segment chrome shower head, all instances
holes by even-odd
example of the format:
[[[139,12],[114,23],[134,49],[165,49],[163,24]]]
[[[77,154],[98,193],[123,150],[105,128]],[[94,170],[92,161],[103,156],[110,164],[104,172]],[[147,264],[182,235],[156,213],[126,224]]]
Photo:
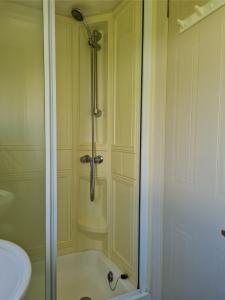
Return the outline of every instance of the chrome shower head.
[[[91,30],[85,19],[85,18],[79,9],[75,8],[77,9],[73,9],[71,12],[72,17],[77,21],[80,22],[82,22],[86,29],[88,36],[89,40],[91,40]]]
[[[82,14],[79,9],[73,9],[71,12],[72,17],[74,18],[79,22],[83,22],[84,20],[84,18]]]

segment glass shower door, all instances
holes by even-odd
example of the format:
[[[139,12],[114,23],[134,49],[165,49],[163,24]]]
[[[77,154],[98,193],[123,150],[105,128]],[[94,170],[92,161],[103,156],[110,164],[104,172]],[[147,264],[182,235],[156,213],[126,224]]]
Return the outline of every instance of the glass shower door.
[[[44,120],[45,116],[44,109],[44,58],[43,15],[42,0],[33,2],[29,1],[0,1],[0,8],[0,239],[8,240],[21,246],[28,254],[32,263],[32,274],[31,283],[25,299],[30,300],[38,300],[45,299],[45,125]]]

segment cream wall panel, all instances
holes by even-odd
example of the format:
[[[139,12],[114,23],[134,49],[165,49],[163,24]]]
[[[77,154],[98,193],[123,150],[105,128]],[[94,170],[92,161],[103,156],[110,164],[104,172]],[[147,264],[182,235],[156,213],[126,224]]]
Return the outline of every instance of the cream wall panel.
[[[114,151],[116,152],[112,152],[112,172],[113,174],[117,174],[122,176],[135,179],[138,175],[137,164],[136,159],[136,155],[132,153],[124,153],[118,152]]]
[[[125,181],[117,180],[114,179],[113,184],[113,217],[114,215],[113,222],[113,250],[123,261],[129,265],[132,263],[132,247],[127,246],[132,244],[132,233],[133,215],[134,213],[132,205],[134,200],[133,189],[132,184]]]
[[[57,141],[58,145],[72,145],[72,28],[71,24],[64,22],[57,18],[56,27],[56,69],[57,79],[56,83],[57,91]]]
[[[79,140],[78,144],[90,144],[91,140],[91,120],[90,116],[91,110],[91,94],[90,85],[91,81],[90,68],[90,50],[87,43],[87,36],[86,32],[82,27],[79,31],[79,55],[78,53],[79,61],[79,68],[76,68],[80,78],[79,81],[79,103],[78,101],[79,119],[78,124]]]
[[[74,148],[73,133],[73,124],[74,120],[73,109],[73,54],[75,51],[73,41],[73,36],[76,28],[70,20],[71,19],[67,18],[56,16],[56,49],[57,101],[57,139],[58,149],[57,153],[58,181],[58,248],[60,256],[74,251],[76,242],[75,237],[76,228],[75,227],[75,218],[76,214],[74,193],[75,189],[75,183],[73,169],[73,152]]]
[[[127,153],[124,153],[123,156],[123,167],[122,165],[123,172],[123,176],[133,178],[133,179],[138,178],[138,173],[136,159],[136,155]]]
[[[165,183],[163,215],[163,280],[162,299],[203,299],[207,300],[224,298],[224,289],[220,288],[218,278],[224,274],[224,268],[219,265],[224,263],[224,242],[220,232],[225,225],[224,218],[225,210],[223,189],[224,175],[224,119],[224,79],[225,61],[224,57],[225,41],[225,7],[221,8],[182,34],[178,33],[179,28],[175,21],[183,14],[193,8],[193,3],[186,1],[172,1],[170,9],[172,13],[169,23],[167,91],[166,141],[165,154]]]
[[[112,152],[111,161],[112,159],[112,173],[116,174],[120,174],[123,175],[123,154],[119,152]]]
[[[58,171],[68,170],[72,170],[72,149],[67,149],[69,150],[64,149],[66,150],[58,150],[57,153],[57,165]]]
[[[111,150],[112,176],[112,182],[111,235],[112,258],[122,269],[128,273],[135,285],[137,281],[138,226],[139,206],[138,185],[139,155],[140,105],[141,101],[140,86],[141,62],[141,3],[134,1],[128,1],[121,4],[115,11],[113,16],[114,36],[114,59],[113,70],[114,74],[113,95],[112,144]]]
[[[176,100],[176,110],[174,118],[174,122],[176,123],[176,132],[174,132],[174,164],[175,168],[174,173],[175,180],[181,181],[185,183],[192,183],[193,181],[195,160],[194,162],[193,152],[195,148],[195,135],[193,133],[195,128],[196,110],[196,102],[198,83],[197,77],[196,77],[198,65],[198,58],[197,54],[198,48],[198,37],[196,36],[193,38],[190,34],[190,39],[188,35],[182,43],[181,41],[179,52],[176,48],[175,69],[176,79],[175,83],[176,87],[176,95],[174,95]],[[186,72],[182,71],[186,68]],[[184,55],[186,59],[183,59]]]
[[[1,110],[0,114],[1,120],[0,140],[2,145],[11,145],[20,144],[37,145],[43,143],[44,120],[43,119],[44,114],[43,85],[41,79],[43,76],[43,71],[42,50],[42,35],[40,21],[38,18],[30,21],[23,17],[25,14],[15,14],[14,17],[6,15],[3,7],[0,19],[0,51],[1,61],[0,84]]]
[[[198,54],[199,59],[198,82],[198,99],[196,107],[196,115],[198,116],[195,129],[196,134],[195,151],[195,157],[196,161],[195,170],[195,179],[200,188],[209,193],[209,194],[214,193],[216,184],[218,186],[218,178],[214,181],[216,173],[215,166],[215,161],[219,158],[218,153],[224,145],[218,142],[221,138],[218,124],[222,111],[220,111],[222,105],[224,105],[224,92],[223,88],[224,84],[223,77],[225,65],[224,60],[224,46],[225,40],[224,36],[225,20],[225,11],[223,8],[218,15],[219,19],[215,18],[209,18],[205,25],[200,27],[201,33],[199,36],[199,53],[204,52],[204,55]],[[213,28],[212,32],[208,33],[212,27]]]
[[[134,181],[126,179],[122,177],[115,176],[113,177],[112,198],[112,203],[113,215],[112,222],[113,238],[112,257],[120,266],[124,271],[128,272],[133,281],[135,281],[137,274],[135,273],[137,269],[136,261],[137,249],[136,247],[137,243],[137,232],[138,232],[136,215],[138,208],[138,200],[136,196],[136,184]]]
[[[135,126],[134,93],[135,92],[133,83],[135,79],[135,64],[130,62],[135,62],[135,40],[134,36],[135,32],[135,6],[131,3],[129,3],[119,11],[115,18],[114,25],[115,34],[114,49],[115,53],[114,76],[114,125],[113,123],[114,131],[113,145],[114,144],[125,146],[134,146],[135,131],[134,130]]]
[[[43,38],[42,11],[15,5],[1,0],[0,5],[0,98],[1,105],[0,116],[1,121],[0,132],[0,189],[8,191],[13,194],[13,200],[11,205],[5,213],[0,216],[0,238],[10,240],[19,244],[30,254],[38,252],[39,257],[44,254],[43,250],[45,231],[44,161],[44,93],[43,84],[44,80],[43,59]]]
[[[72,187],[71,189],[72,182],[72,178],[71,174],[63,174],[59,173],[58,178],[58,240],[60,243],[65,242],[72,241],[72,233],[73,229],[72,226],[74,226],[73,222],[73,218],[72,213],[73,215],[72,198]]]
[[[93,249],[101,251],[104,251],[106,254],[107,256],[107,252],[104,250],[108,248],[107,247],[106,236],[103,234],[97,234],[79,231],[78,232],[77,237],[77,241],[78,245],[76,249],[78,251],[93,250]]]

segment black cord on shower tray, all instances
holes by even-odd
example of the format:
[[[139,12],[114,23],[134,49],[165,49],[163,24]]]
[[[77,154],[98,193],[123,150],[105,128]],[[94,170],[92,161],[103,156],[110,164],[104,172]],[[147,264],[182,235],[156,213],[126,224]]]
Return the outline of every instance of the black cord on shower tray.
[[[112,291],[115,291],[118,283],[119,279],[126,280],[124,279],[128,279],[128,275],[126,274],[122,274],[118,277],[114,286],[114,287],[111,286],[112,280],[113,282],[113,277],[112,277],[110,278],[108,273],[108,280],[109,286]],[[113,274],[111,275],[113,276]]]

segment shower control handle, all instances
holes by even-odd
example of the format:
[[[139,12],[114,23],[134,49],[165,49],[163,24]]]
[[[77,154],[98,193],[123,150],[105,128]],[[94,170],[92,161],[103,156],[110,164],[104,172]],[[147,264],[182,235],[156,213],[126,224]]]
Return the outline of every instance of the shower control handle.
[[[90,163],[92,161],[92,157],[88,155],[85,155],[80,157],[80,162],[83,163]],[[96,164],[100,164],[102,163],[104,159],[102,155],[97,155],[99,156],[95,156],[94,159],[94,163]]]
[[[94,162],[95,164],[99,164],[103,163],[103,161],[104,159],[102,155],[99,155],[94,157]]]
[[[83,163],[90,163],[92,159],[92,157],[88,155],[85,155],[80,157],[80,162]]]

